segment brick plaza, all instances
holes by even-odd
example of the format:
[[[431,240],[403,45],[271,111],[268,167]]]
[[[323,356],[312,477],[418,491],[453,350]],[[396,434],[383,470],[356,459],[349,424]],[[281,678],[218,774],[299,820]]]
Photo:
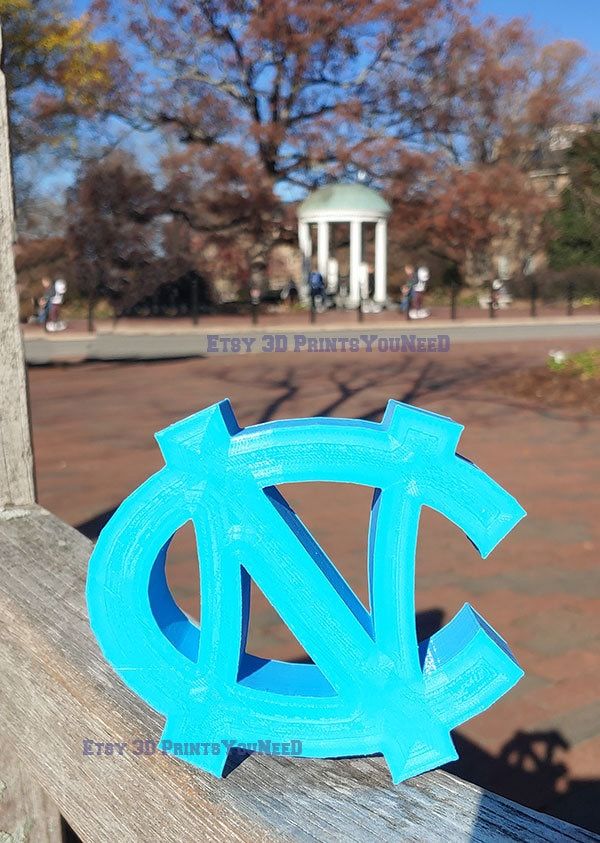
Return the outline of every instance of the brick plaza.
[[[491,789],[583,825],[598,825],[600,762],[600,523],[598,504],[600,484],[600,420],[582,412],[540,407],[536,401],[499,394],[494,385],[499,375],[543,362],[552,342],[455,345],[449,354],[286,354],[135,363],[106,363],[30,368],[30,385],[39,499],[42,504],[93,538],[123,497],[162,464],[152,433],[173,421],[228,396],[242,426],[285,417],[320,415],[380,419],[387,400],[392,397],[450,416],[466,425],[459,449],[515,496],[530,514],[484,562],[463,535],[437,513],[425,511],[421,520],[417,564],[417,606],[420,637],[431,634],[468,600],[506,638],[527,675],[516,689],[489,711],[464,726],[457,739],[463,760],[452,769]],[[371,490],[338,484],[286,486],[285,495],[360,597],[366,602],[366,548]],[[263,656],[300,660],[307,656],[258,591],[253,596],[249,649]],[[191,529],[186,527],[174,540],[169,557],[169,579],[179,603],[198,617],[198,570]],[[591,343],[576,339],[560,343],[562,348],[576,350]]]

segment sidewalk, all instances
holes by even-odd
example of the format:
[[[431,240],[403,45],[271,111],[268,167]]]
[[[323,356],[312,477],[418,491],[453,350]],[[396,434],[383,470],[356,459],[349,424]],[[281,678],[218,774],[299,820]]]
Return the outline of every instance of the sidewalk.
[[[42,364],[58,361],[197,358],[215,352],[225,353],[233,351],[221,337],[245,338],[249,342],[240,344],[238,353],[258,353],[276,350],[305,351],[333,350],[320,348],[296,338],[330,338],[339,341],[352,338],[361,340],[361,348],[366,347],[362,337],[390,338],[414,335],[419,338],[436,338],[440,335],[449,336],[450,345],[456,342],[518,341],[532,339],[557,341],[576,337],[600,341],[600,315],[589,313],[585,316],[545,315],[534,318],[523,316],[451,320],[437,317],[421,320],[407,321],[402,314],[385,313],[367,316],[360,323],[353,312],[322,314],[312,325],[306,313],[266,313],[255,326],[247,317],[206,316],[195,326],[188,320],[149,319],[99,323],[96,333],[86,333],[81,322],[74,322],[66,331],[56,334],[46,334],[39,326],[27,325],[23,327],[27,363]],[[284,338],[277,350],[269,338],[274,334]],[[337,345],[335,350],[347,350]],[[211,336],[220,339],[208,341]]]

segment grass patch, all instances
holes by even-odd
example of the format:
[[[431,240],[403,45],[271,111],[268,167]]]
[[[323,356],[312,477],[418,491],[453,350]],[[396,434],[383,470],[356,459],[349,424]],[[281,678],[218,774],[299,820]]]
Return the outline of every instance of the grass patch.
[[[551,352],[547,365],[550,371],[574,378],[584,381],[600,379],[600,349],[588,349],[588,350],[572,354],[566,354],[559,352]]]

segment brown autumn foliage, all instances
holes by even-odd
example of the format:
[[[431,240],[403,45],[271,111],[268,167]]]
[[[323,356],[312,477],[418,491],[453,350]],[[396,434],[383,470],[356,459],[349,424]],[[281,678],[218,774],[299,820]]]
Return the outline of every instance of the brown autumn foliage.
[[[68,0],[0,0],[0,14],[2,25],[3,67],[7,80],[12,149],[14,158],[30,154],[41,147],[60,149],[62,154],[74,151],[77,128],[81,121],[88,122],[105,112],[126,80],[128,69],[115,40],[98,37],[94,17],[85,12],[76,17]]]
[[[163,200],[151,177],[140,169],[130,155],[119,153],[84,167],[68,198],[66,247],[70,265],[70,277],[73,290],[88,301],[90,324],[98,298],[108,299],[113,305],[115,316],[157,289],[160,285],[176,279],[194,266],[189,249],[189,230],[164,213]]]
[[[65,247],[64,239],[58,236],[31,240],[24,238],[18,240],[14,248],[15,266],[19,282],[26,286],[35,282],[40,275],[52,276],[66,272]]]
[[[429,182],[429,190],[418,197],[399,193],[397,185],[392,187],[394,213],[391,224],[391,236],[397,236],[406,244],[416,250],[425,247],[454,263],[462,269],[470,256],[476,255],[487,272],[493,272],[491,256],[495,250],[493,244],[494,238],[512,238],[522,254],[532,254],[541,246],[545,232],[542,222],[551,200],[533,188],[525,172],[510,162],[497,161],[492,163],[465,168],[455,165],[448,165]]]
[[[528,152],[543,140],[549,127],[573,118],[581,47],[566,41],[540,47],[525,22],[517,20],[502,24],[492,19],[476,22],[476,0],[355,0],[341,5],[335,0],[268,0],[241,4],[236,0],[166,0],[162,2],[96,0],[94,12],[123,32],[122,55],[129,55],[128,80],[111,100],[111,109],[137,127],[158,129],[168,140],[172,151],[165,161],[167,206],[202,236],[202,242],[216,244],[218,259],[235,264],[240,278],[262,283],[274,244],[296,240],[289,200],[328,180],[353,178],[363,169],[373,185],[386,190],[395,208],[391,235],[402,243],[428,244],[460,265],[473,253],[484,256],[491,240],[511,227],[530,249],[543,234],[538,224],[548,206],[528,186],[526,175]]]
[[[391,230],[417,246],[425,243],[462,267],[469,256],[475,255],[490,274],[495,271],[491,264],[492,243],[496,238],[511,237],[523,255],[533,253],[542,246],[547,233],[541,222],[554,201],[534,187],[528,175],[534,150],[546,142],[550,128],[577,119],[576,105],[582,80],[576,76],[584,53],[580,45],[562,41],[540,48],[523,20],[514,20],[502,25],[489,18],[477,27],[465,18],[436,58],[438,69],[428,96],[445,104],[438,124],[431,134],[433,151],[420,159],[421,170],[417,182],[428,187],[415,190],[408,177],[393,180],[390,191],[395,210]]]
[[[194,231],[194,247],[201,253],[210,246],[210,276],[234,278],[240,287],[245,288],[250,285],[252,273],[264,277],[271,248],[279,242],[294,242],[292,212],[274,193],[272,184],[255,158],[228,144],[221,144],[206,148],[194,146],[164,160],[163,168],[167,183],[163,196],[164,206],[177,220],[184,221]],[[269,239],[269,249],[265,248],[265,238]]]
[[[277,0],[244,4],[228,0],[168,0],[159,6],[130,0],[126,39],[135,38],[138,61],[133,65],[140,83],[119,106],[131,122],[160,128],[177,140],[180,147],[166,167],[172,174],[173,210],[187,214],[188,222],[211,237],[219,233],[220,244],[247,234],[254,245],[243,261],[254,282],[262,280],[274,244],[295,238],[281,202],[327,179],[344,178],[364,168],[375,178],[387,179],[390,161],[411,139],[424,143],[425,133],[436,119],[429,106],[424,116],[422,97],[417,96],[428,73],[435,69],[432,59],[440,42],[458,27],[472,4],[466,0],[449,4],[442,0],[355,0],[342,6],[332,0]],[[102,8],[107,19],[122,20],[122,8],[104,1]],[[193,171],[195,184],[183,184]]]

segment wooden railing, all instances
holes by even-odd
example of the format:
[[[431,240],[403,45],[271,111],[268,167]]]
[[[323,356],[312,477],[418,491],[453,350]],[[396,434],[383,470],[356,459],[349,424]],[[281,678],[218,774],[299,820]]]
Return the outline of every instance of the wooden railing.
[[[304,840],[531,841],[535,840],[582,841],[595,839],[594,835],[495,796],[441,771],[427,774],[393,787],[382,757],[321,761],[252,755],[220,781],[171,756],[133,754],[134,740],[158,740],[163,721],[121,683],[102,657],[89,628],[84,600],[84,583],[91,542],[46,511],[34,506],[6,509],[0,516],[0,713],[0,742],[4,751],[7,740],[19,769],[6,772],[6,752],[0,756],[0,777],[7,785],[0,811],[0,830],[31,843],[54,843],[60,839],[59,811],[85,843],[221,840],[225,841]],[[95,743],[128,743],[129,750],[111,754],[83,754],[86,739]],[[17,837],[18,827],[35,828],[28,838]]]
[[[166,841],[350,840],[479,841],[517,840],[592,841],[594,835],[495,796],[442,772],[433,772],[393,787],[382,758],[315,761],[252,755],[222,780],[214,779],[182,761],[157,752],[149,756],[134,754],[135,741],[160,738],[162,719],[129,691],[103,660],[88,624],[84,595],[86,568],[92,545],[88,540],[35,503],[25,372],[18,318],[12,250],[13,215],[4,89],[0,88],[0,739],[0,840],[4,843],[59,843],[67,831],[61,815],[85,843],[118,843]],[[107,753],[108,744],[128,744],[128,751]]]

